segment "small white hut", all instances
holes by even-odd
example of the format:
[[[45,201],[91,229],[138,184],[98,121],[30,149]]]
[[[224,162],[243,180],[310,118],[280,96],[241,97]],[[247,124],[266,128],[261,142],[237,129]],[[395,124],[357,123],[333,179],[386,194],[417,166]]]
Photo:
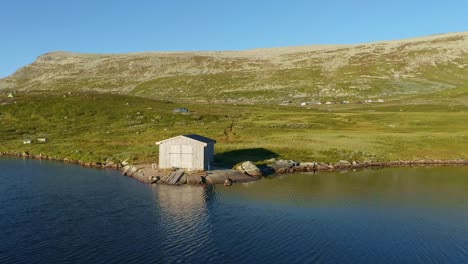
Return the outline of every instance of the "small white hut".
[[[187,135],[182,135],[157,142],[156,143],[159,147],[159,168],[163,169],[166,168],[176,168],[188,170],[211,170],[211,165],[214,159],[214,148],[215,140],[194,134],[189,134]]]

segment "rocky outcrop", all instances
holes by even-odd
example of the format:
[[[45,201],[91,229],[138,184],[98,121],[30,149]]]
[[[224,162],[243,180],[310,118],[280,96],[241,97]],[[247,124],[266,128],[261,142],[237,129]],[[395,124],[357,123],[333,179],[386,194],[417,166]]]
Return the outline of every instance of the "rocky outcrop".
[[[345,160],[341,160],[335,164],[334,167],[339,169],[343,169],[350,168],[354,165],[350,162]]]
[[[146,172],[144,168],[133,165],[125,165],[121,170],[122,174],[136,179],[142,182],[149,183],[153,183],[157,178],[159,181],[159,178],[155,177],[154,176],[147,173]]]
[[[253,177],[260,177],[262,176],[262,172],[261,171],[254,163],[250,161],[246,161],[241,164],[237,166],[236,165],[236,170],[240,171],[244,173]]]
[[[226,182],[226,180],[232,183],[239,183],[255,181],[255,180],[259,179],[258,177],[254,177],[244,173],[243,171],[239,171],[228,169],[217,169],[219,170],[215,170],[207,172],[206,181],[206,183],[211,184],[222,184]]]
[[[319,162],[301,162],[301,163],[290,160],[271,160],[269,164],[263,166],[262,171],[267,168],[274,173],[281,174],[288,173],[303,172],[329,171],[377,167],[392,167],[415,166],[433,166],[456,165],[468,165],[468,160],[458,159],[460,160],[431,160],[393,161],[381,162],[383,161],[369,161],[361,162],[341,160],[334,164],[330,164]]]
[[[187,180],[187,184],[190,184],[195,185],[204,183],[205,181],[204,177],[197,175],[188,175]]]
[[[292,172],[293,168],[300,164],[296,162],[291,160],[277,160],[273,163],[268,165],[270,167],[276,172],[279,173],[285,173]]]

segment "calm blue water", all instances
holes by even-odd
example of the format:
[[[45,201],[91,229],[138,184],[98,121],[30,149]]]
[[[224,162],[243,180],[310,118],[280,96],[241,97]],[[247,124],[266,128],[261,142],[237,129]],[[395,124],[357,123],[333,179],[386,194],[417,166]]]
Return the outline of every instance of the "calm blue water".
[[[415,168],[372,170],[345,173],[299,174],[275,177],[244,185],[207,187],[183,186],[179,187],[146,185],[112,171],[90,169],[54,162],[2,158],[0,162],[0,263],[266,263],[468,263],[468,167],[448,168]]]

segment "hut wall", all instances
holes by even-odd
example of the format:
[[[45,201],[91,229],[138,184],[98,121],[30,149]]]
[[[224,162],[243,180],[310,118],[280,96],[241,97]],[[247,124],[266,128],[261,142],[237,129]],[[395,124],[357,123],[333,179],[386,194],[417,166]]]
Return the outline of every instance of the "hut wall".
[[[201,170],[205,169],[205,143],[182,137],[178,137],[167,141],[160,144],[159,163],[159,167],[162,168],[183,167],[187,169],[197,170]]]
[[[211,169],[210,168],[211,163],[213,163],[214,159],[214,143],[209,143],[205,148],[205,155],[204,166],[205,170]]]

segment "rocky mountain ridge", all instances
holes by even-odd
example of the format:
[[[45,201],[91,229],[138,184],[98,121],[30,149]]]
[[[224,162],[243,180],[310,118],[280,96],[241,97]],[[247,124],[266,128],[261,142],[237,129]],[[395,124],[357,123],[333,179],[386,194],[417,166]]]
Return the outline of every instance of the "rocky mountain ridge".
[[[125,94],[171,100],[219,101],[226,102],[277,102],[285,100],[311,101],[331,98],[341,100],[361,98],[389,97],[399,95],[429,93],[468,85],[468,32],[436,35],[412,39],[352,45],[328,45],[257,49],[241,51],[195,52],[153,52],[118,54],[85,54],[66,52],[52,52],[39,56],[35,62],[17,70],[14,74],[0,80],[0,89],[12,89],[20,91],[92,91]]]

